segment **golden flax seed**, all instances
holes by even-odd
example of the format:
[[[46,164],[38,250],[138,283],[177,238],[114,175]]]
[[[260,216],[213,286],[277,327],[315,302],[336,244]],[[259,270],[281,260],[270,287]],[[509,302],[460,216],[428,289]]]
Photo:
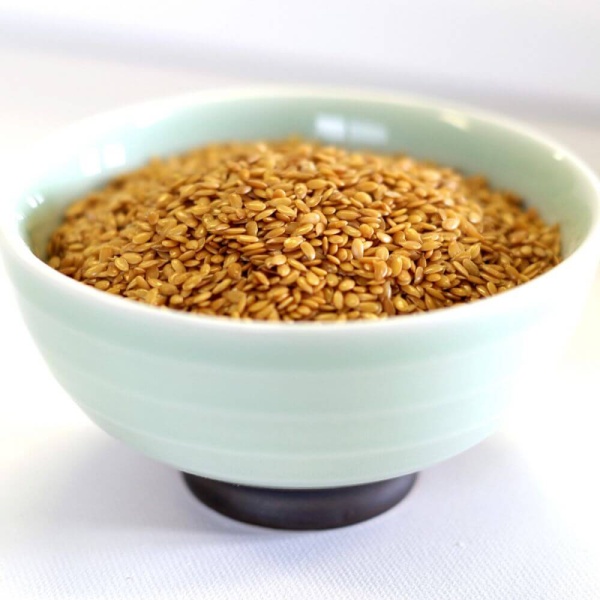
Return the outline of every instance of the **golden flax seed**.
[[[102,291],[158,306],[209,315],[283,321],[306,320],[329,321],[380,318],[442,308],[498,294],[542,274],[560,262],[560,236],[558,226],[548,226],[514,194],[490,189],[483,177],[466,177],[453,170],[402,156],[383,156],[295,139],[275,142],[215,144],[163,160],[155,160],[71,205],[48,244],[48,264],[64,274]]]

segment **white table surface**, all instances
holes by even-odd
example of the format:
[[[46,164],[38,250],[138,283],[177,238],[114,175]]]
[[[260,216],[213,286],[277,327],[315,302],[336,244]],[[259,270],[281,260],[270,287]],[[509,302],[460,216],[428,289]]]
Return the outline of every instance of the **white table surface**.
[[[518,599],[590,600],[600,598],[600,434],[600,276],[578,330],[565,352],[561,368],[523,390],[522,398],[509,409],[499,432],[478,446],[421,474],[415,489],[401,505],[368,523],[330,532],[276,532],[233,522],[206,509],[190,496],[177,473],[134,452],[93,426],[53,380],[23,325],[6,278],[0,268],[0,598],[8,600],[69,598],[78,599],[342,599],[447,600]],[[97,60],[4,49],[0,49],[0,164],[5,165],[37,138],[76,118],[123,103],[172,92],[240,82],[216,72],[189,72],[101,62]],[[600,128],[535,122],[600,168]]]

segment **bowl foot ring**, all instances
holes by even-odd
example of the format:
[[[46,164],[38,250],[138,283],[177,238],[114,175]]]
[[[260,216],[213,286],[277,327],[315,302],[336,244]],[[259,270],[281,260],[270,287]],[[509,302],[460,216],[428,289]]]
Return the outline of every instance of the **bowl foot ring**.
[[[412,474],[373,483],[343,487],[307,489],[288,489],[255,487],[222,482],[199,476],[183,473],[185,483],[197,499],[207,506],[224,515],[239,521],[271,528],[293,530],[315,530],[341,527],[365,521],[386,511],[404,499],[413,486],[417,475]]]

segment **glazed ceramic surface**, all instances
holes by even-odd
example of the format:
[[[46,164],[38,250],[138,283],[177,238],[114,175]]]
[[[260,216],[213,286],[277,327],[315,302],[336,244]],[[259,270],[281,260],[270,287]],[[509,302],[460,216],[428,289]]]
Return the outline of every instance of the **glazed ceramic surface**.
[[[106,431],[148,455],[184,471],[226,481],[273,487],[324,487],[364,483],[415,472],[466,449],[492,433],[504,403],[519,396],[524,379],[550,376],[549,368],[575,324],[593,276],[599,249],[599,187],[593,173],[568,151],[521,126],[474,111],[408,98],[316,91],[262,89],[192,94],[130,107],[73,125],[32,151],[1,203],[0,235],[5,262],[30,331],[57,379],[91,419]],[[93,289],[57,273],[41,261],[48,235],[72,200],[117,174],[135,168],[156,155],[164,156],[215,140],[279,138],[297,134],[335,144],[384,152],[401,151],[490,177],[493,184],[518,191],[549,220],[561,223],[565,261],[552,271],[512,291],[465,306],[380,321],[339,324],[243,322],[185,314],[146,306]]]

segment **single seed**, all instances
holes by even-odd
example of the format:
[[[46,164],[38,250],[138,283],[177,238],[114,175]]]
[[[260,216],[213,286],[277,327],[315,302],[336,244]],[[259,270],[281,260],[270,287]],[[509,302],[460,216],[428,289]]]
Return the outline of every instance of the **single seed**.
[[[171,296],[177,294],[179,290],[178,289],[176,285],[165,283],[158,288],[159,293],[163,295],[164,296]]]
[[[388,244],[392,243],[392,237],[388,234],[385,233],[381,231],[377,231],[376,233],[376,237],[383,243]]]
[[[129,269],[129,265],[128,261],[124,258],[123,257],[119,257],[115,259],[114,263],[117,268],[121,271],[128,271]]]
[[[339,290],[335,292],[334,291],[333,300],[333,304],[335,308],[339,311],[343,310],[344,304],[344,296]]]
[[[297,236],[303,236],[309,233],[313,230],[314,226],[312,223],[306,223],[301,225],[294,231],[294,235]]]
[[[153,233],[151,232],[144,232],[137,234],[132,238],[132,242],[137,245],[146,243],[147,242],[153,237]]]
[[[279,266],[284,265],[287,261],[287,259],[285,255],[281,254],[277,254],[277,255],[270,257],[265,260],[265,265],[270,268],[275,266]]]
[[[349,308],[355,308],[359,306],[360,302],[360,300],[357,294],[350,292],[345,295],[344,300],[344,304]]]
[[[352,254],[356,259],[360,259],[362,258],[364,253],[364,249],[363,242],[359,239],[355,238],[352,243],[351,250]]]
[[[382,306],[377,302],[360,302],[359,307],[360,311],[366,313],[377,313],[381,312]]]
[[[327,186],[328,184],[327,180],[321,179],[311,179],[306,183],[306,187],[309,189],[314,190],[318,190],[323,188]]]
[[[380,260],[374,262],[373,268],[374,278],[376,281],[380,281],[384,279],[386,275],[388,270],[387,266],[385,262]]]
[[[395,278],[401,273],[403,266],[403,261],[399,255],[392,255],[388,261],[388,265],[390,272],[391,276]]]
[[[311,271],[306,274],[305,278],[309,285],[316,287],[318,287],[321,281],[321,280],[316,274]]]
[[[248,244],[255,243],[259,241],[258,237],[257,237],[253,235],[238,235],[236,239],[243,244]]]
[[[342,292],[346,292],[353,289],[355,286],[355,281],[352,279],[346,278],[339,284],[338,289]]]
[[[292,250],[300,246],[303,242],[303,238],[301,237],[294,236],[285,240],[283,244],[284,248],[288,250]]]
[[[372,201],[372,197],[367,193],[363,191],[359,191],[354,195],[354,199],[358,202],[364,205],[370,204]]]
[[[309,243],[307,242],[303,242],[300,246],[300,248],[308,260],[314,260],[316,256],[316,252],[314,247]]]
[[[460,225],[460,219],[458,218],[446,218],[442,223],[442,228],[447,231],[453,231],[457,229]]]
[[[407,241],[401,243],[401,246],[406,249],[412,251],[421,249],[421,243],[416,241]]]

